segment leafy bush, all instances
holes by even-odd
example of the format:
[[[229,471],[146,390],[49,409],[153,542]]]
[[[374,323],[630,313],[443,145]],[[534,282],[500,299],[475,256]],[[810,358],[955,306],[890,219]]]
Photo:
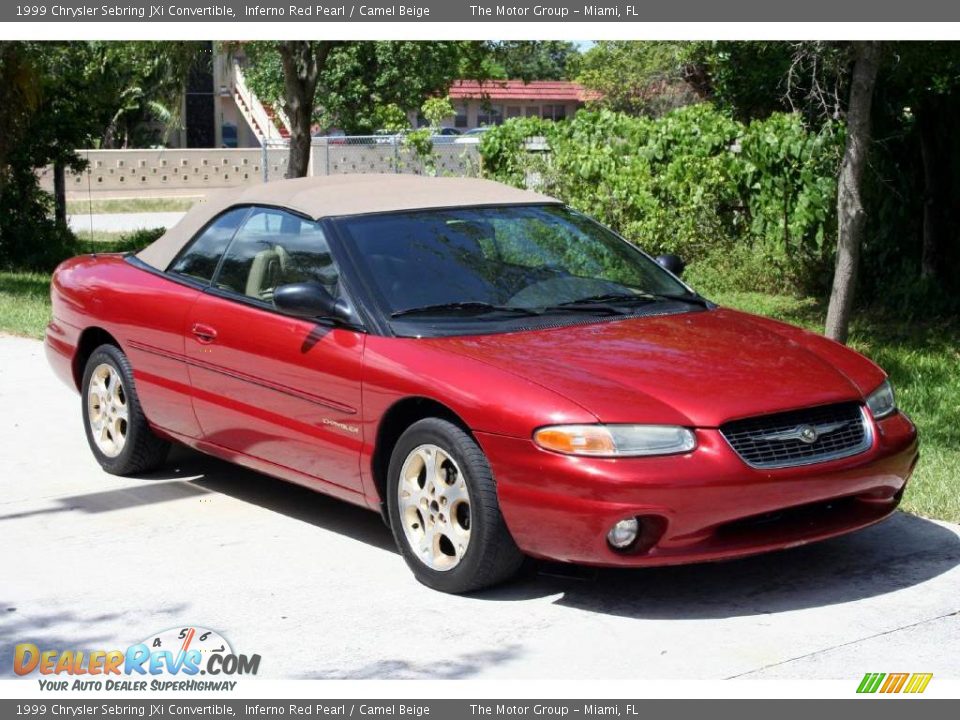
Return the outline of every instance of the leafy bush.
[[[374,122],[378,130],[384,130],[390,133],[399,133],[409,127],[409,121],[406,114],[399,106],[394,103],[391,103],[377,107],[374,113]]]
[[[138,252],[157,239],[167,231],[164,227],[144,228],[130,232],[117,234],[116,239],[102,240],[93,240],[78,243],[77,253],[97,253]]]
[[[76,238],[68,229],[56,224],[53,219],[52,197],[40,189],[33,177],[25,181],[5,183],[0,198],[0,268],[40,271],[49,271],[64,259],[76,253]]]
[[[446,118],[456,114],[449,97],[433,97],[428,99],[421,105],[421,114],[428,121],[429,125],[407,133],[404,138],[404,145],[412,150],[416,158],[420,161],[423,174],[430,176],[436,176],[438,172],[437,167],[437,160],[433,144],[433,136],[439,133],[442,121]]]
[[[539,158],[528,152],[526,146],[528,139],[546,135],[553,130],[552,124],[537,117],[514,118],[481,135],[479,146],[483,173],[511,185],[522,187],[527,184],[528,174],[535,169],[540,169]]]
[[[836,123],[828,123],[817,132],[808,131],[798,114],[775,113],[763,121],[752,121],[743,134],[741,144],[745,175],[746,199],[751,224],[750,236],[769,257],[783,260],[781,269],[787,276],[788,284],[814,290],[824,290],[823,282],[831,274],[822,272],[831,265],[835,247],[836,217],[836,177],[844,140],[844,128]]]
[[[127,233],[118,233],[114,239],[104,240],[79,239],[69,228],[58,225],[51,217],[51,197],[35,186],[27,186],[35,195],[28,201],[14,202],[12,188],[8,186],[0,211],[2,218],[0,222],[0,268],[8,270],[50,272],[62,261],[79,254],[113,252],[136,252],[148,245],[166,232],[165,228],[142,229]]]
[[[842,127],[831,124],[819,133],[811,133],[797,115],[778,113],[745,126],[706,104],[683,107],[660,118],[633,117],[609,111],[581,111],[572,119],[555,123],[532,118],[513,119],[485,134],[480,144],[484,174],[515,186],[533,186],[602,221],[651,253],[677,252],[702,274],[708,266],[722,269],[725,287],[765,285],[772,290],[807,288],[822,281],[824,267],[831,263],[835,231],[835,178],[843,142]],[[549,153],[531,152],[526,141],[532,137],[545,137]]]
[[[730,246],[715,250],[703,257],[690,262],[684,274],[684,280],[711,299],[715,293],[736,293],[742,291],[776,294],[796,287],[792,277],[791,268],[786,259],[776,248],[769,248],[761,244],[734,243]]]

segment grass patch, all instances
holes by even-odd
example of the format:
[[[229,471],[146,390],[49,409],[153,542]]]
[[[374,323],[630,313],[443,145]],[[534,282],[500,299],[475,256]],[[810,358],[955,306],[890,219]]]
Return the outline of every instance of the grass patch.
[[[875,361],[889,373],[898,396],[898,404],[915,422],[921,435],[921,459],[905,496],[903,508],[922,516],[960,522],[960,323],[953,321],[923,323],[909,322],[887,315],[859,313],[852,324],[849,345]],[[722,305],[776,318],[819,332],[823,330],[825,307],[813,299],[745,292],[706,293],[712,299]]]
[[[49,275],[38,273],[0,271],[0,331],[31,337],[42,338],[45,327],[50,318]]]
[[[184,212],[200,201],[201,197],[171,197],[169,198],[127,198],[86,200],[82,199],[72,199],[67,201],[67,213],[73,215],[131,213],[154,212]]]
[[[865,313],[857,316],[852,329],[850,344],[886,369],[895,385],[899,404],[912,418],[919,428],[922,441],[922,457],[904,500],[904,509],[923,516],[960,522],[960,369],[960,322],[945,322],[922,324],[905,322],[892,317]],[[50,315],[49,276],[35,273],[0,272],[0,331],[40,338]],[[706,293],[722,305],[776,318],[817,331],[822,331],[825,307],[814,299],[746,292]]]
[[[807,297],[800,298],[787,295],[770,294],[758,292],[729,291],[727,292],[703,292],[707,297],[720,305],[774,318],[818,332],[822,332],[825,315],[825,306],[815,298]]]
[[[78,240],[85,247],[94,247],[98,244],[113,244],[123,239],[124,233],[119,232],[97,231],[79,231],[74,233]]]
[[[49,291],[50,274],[21,271],[0,271],[0,331],[30,337],[42,338],[51,314]],[[102,233],[78,235],[76,243],[70,248],[73,254],[81,254],[138,251],[164,233],[163,228],[137,230],[131,233]]]

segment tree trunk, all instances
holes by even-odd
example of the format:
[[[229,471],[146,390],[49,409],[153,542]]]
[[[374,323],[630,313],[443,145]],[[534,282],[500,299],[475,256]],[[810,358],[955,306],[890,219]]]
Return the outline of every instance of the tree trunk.
[[[305,177],[308,172],[310,156],[312,119],[316,101],[316,92],[320,74],[324,69],[331,50],[339,43],[332,41],[283,41],[278,44],[284,75],[284,110],[290,121],[289,155],[286,177],[290,178]]]
[[[847,135],[843,159],[838,180],[838,240],[835,270],[827,315],[825,332],[827,336],[840,342],[846,342],[854,300],[860,253],[866,217],[862,202],[862,186],[871,137],[870,117],[873,92],[880,61],[880,47],[877,41],[860,41],[854,43],[854,61],[847,117]]]
[[[293,178],[304,177],[308,174],[311,144],[311,131],[312,107],[304,102],[302,98],[297,102],[296,109],[291,112],[287,111],[291,126],[290,132],[288,164],[286,174],[286,178]]]
[[[61,160],[54,161],[54,195],[55,221],[58,226],[65,228],[67,224],[65,181],[65,163]]]
[[[917,118],[924,178],[921,277],[941,283],[945,276],[945,263],[946,249],[949,242],[949,176],[950,150],[948,146],[951,130],[943,124],[943,102],[935,96],[917,107]]]

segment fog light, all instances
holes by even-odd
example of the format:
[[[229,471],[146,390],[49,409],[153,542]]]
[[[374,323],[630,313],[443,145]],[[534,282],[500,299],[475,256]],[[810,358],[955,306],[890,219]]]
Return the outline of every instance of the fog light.
[[[618,521],[610,530],[607,535],[607,539],[610,545],[617,549],[624,549],[630,546],[636,541],[639,530],[639,522],[635,517]]]

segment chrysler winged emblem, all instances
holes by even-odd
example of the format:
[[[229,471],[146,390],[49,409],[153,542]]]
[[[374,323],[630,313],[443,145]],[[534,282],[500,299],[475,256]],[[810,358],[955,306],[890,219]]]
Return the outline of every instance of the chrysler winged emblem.
[[[802,424],[786,430],[755,435],[755,440],[766,441],[778,441],[797,440],[807,444],[813,444],[822,436],[836,431],[848,425],[849,421],[840,421],[831,423],[811,424]]]
[[[814,427],[810,425],[801,426],[799,433],[799,439],[803,442],[810,444],[814,443],[820,435],[819,431]]]

